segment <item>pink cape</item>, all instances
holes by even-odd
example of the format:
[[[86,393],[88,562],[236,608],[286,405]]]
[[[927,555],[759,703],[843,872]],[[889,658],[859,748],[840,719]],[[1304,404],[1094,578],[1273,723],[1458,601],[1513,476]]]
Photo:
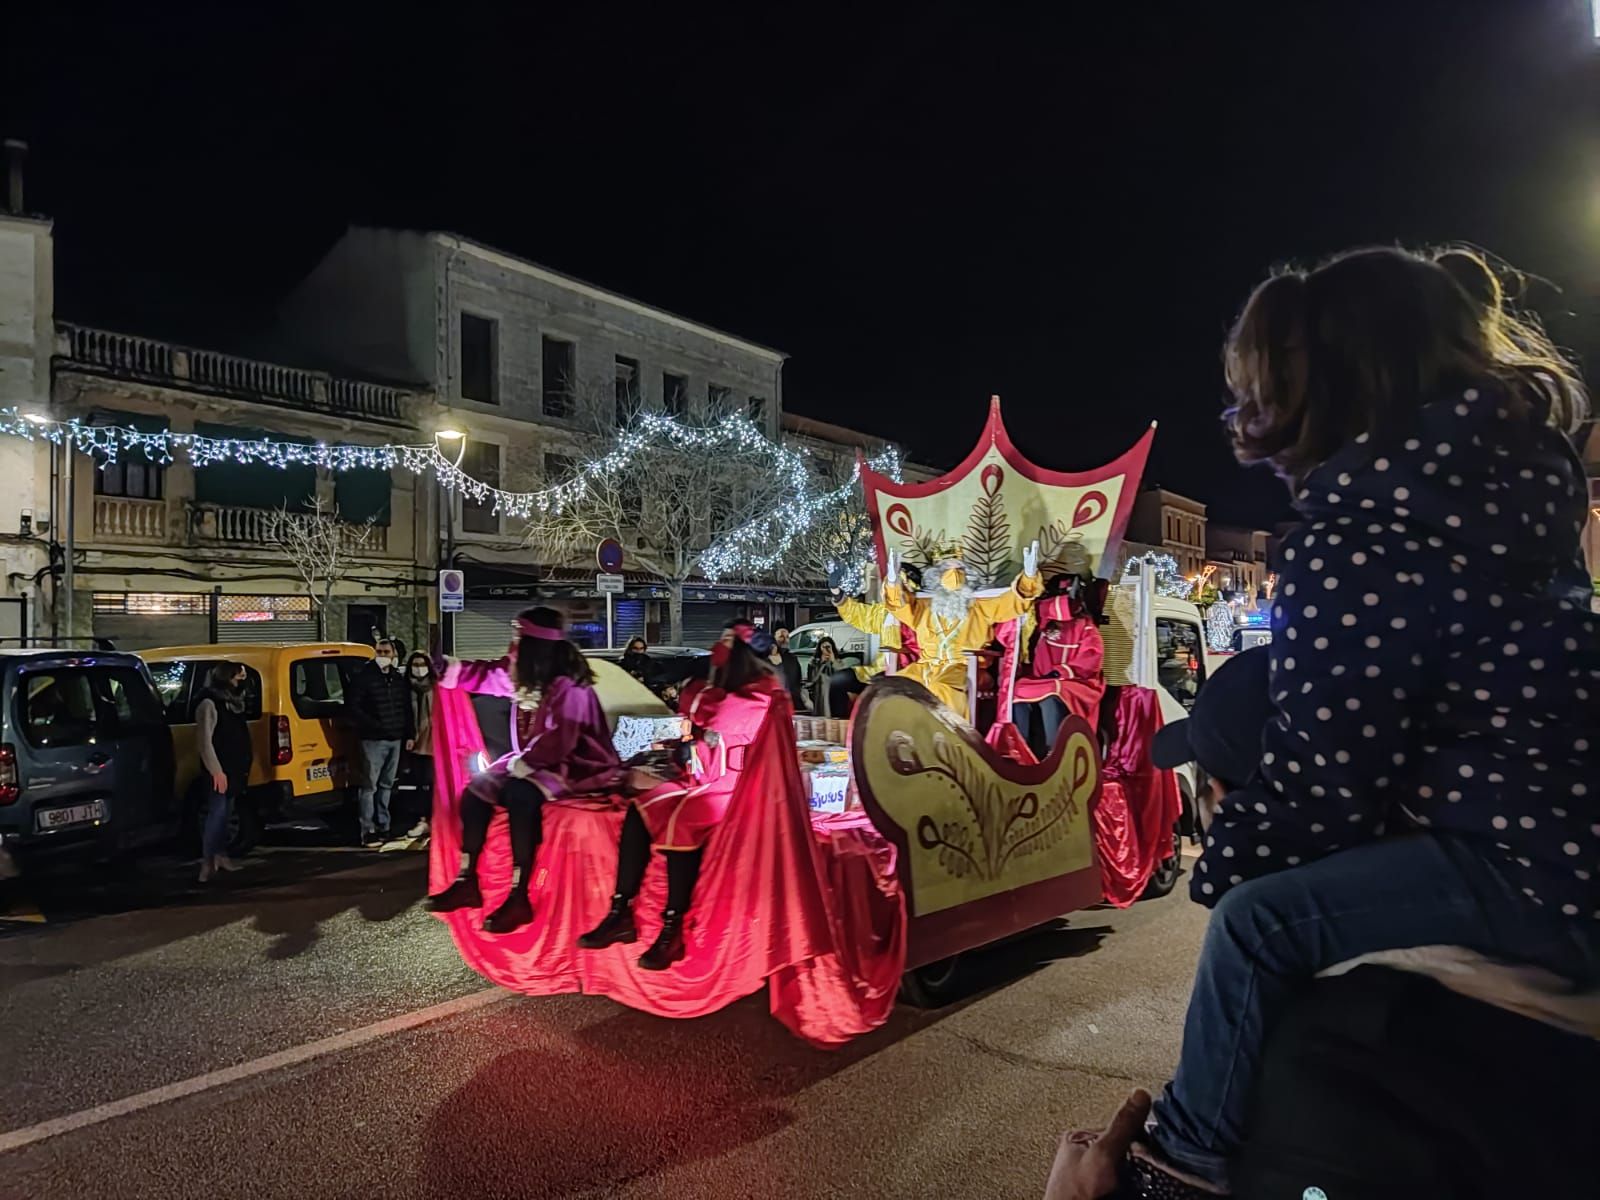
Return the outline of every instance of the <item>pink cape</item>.
[[[1122,687],[1117,697],[1116,720],[1117,735],[1104,765],[1101,799],[1094,809],[1096,850],[1106,902],[1123,909],[1138,900],[1155,869],[1172,854],[1172,829],[1181,814],[1181,800],[1173,773],[1150,765],[1150,742],[1163,723],[1156,694],[1147,688]]]
[[[656,935],[666,892],[660,855],[654,856],[635,907],[640,943],[581,952],[576,939],[604,916],[615,881],[617,847],[624,809],[611,797],[574,797],[547,804],[533,882],[534,921],[511,935],[495,936],[481,932],[482,914],[471,910],[442,915],[465,962],[496,984],[529,994],[596,993],[659,1016],[686,1018],[707,1015],[767,985],[771,1012],[797,1035],[818,1046],[834,1047],[883,1023],[892,1007],[906,959],[905,906],[894,870],[894,851],[861,814],[812,822],[794,750],[790,702],[780,695],[751,746],[725,818],[709,840],[693,903],[685,959],[663,973],[641,972],[634,961]],[[459,871],[460,837],[458,798],[484,745],[467,692],[441,688],[436,692],[434,713],[436,785],[429,890],[444,887]],[[503,813],[497,813],[479,869],[487,910],[497,907],[510,887],[511,865]]]

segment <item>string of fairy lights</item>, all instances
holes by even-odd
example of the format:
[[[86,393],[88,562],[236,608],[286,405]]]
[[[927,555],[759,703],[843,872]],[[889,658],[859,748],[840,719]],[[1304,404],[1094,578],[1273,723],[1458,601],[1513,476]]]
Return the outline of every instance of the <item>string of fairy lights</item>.
[[[12,409],[0,410],[0,435],[70,447],[105,465],[136,452],[154,465],[171,464],[182,454],[195,468],[222,465],[308,466],[334,472],[402,469],[419,475],[433,474],[442,486],[513,520],[530,520],[537,514],[559,513],[584,501],[598,482],[627,468],[652,450],[707,453],[755,453],[766,458],[786,498],[777,508],[719,536],[701,555],[701,568],[712,582],[730,575],[760,574],[778,565],[815,522],[839,512],[859,482],[859,463],[843,485],[819,491],[809,452],[775,442],[744,415],[731,414],[710,425],[689,425],[663,413],[642,413],[610,443],[603,454],[579,463],[568,477],[538,490],[520,492],[499,488],[469,474],[434,441],[426,444],[335,444],[262,438],[217,437],[173,430],[144,431],[132,427],[49,418]],[[901,462],[892,448],[872,457],[868,466],[899,481]]]

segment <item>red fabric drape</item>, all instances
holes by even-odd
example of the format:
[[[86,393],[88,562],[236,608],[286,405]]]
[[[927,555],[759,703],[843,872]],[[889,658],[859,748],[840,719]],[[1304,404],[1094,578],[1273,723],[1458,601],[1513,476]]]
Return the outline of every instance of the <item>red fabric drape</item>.
[[[1163,723],[1155,691],[1125,686],[1119,692],[1116,709],[1117,737],[1104,763],[1101,797],[1094,811],[1096,847],[1106,901],[1117,907],[1128,907],[1138,899],[1155,869],[1172,854],[1172,830],[1181,813],[1181,799],[1173,772],[1154,768],[1149,759],[1150,742]]]
[[[813,829],[794,751],[790,703],[778,699],[764,728],[747,750],[740,781],[725,818],[708,843],[686,935],[687,958],[663,973],[640,971],[635,960],[656,934],[666,892],[660,856],[654,856],[635,909],[642,940],[636,945],[581,952],[575,942],[604,915],[613,888],[623,808],[607,799],[569,799],[546,805],[533,885],[535,921],[510,935],[494,936],[481,932],[481,913],[466,911],[442,915],[466,963],[498,985],[535,995],[575,992],[599,993],[656,1015],[685,1018],[709,1014],[769,983],[771,1011],[798,1035],[817,1045],[832,1047],[886,1020],[905,963],[904,904],[893,870],[893,852],[871,827]],[[482,741],[467,693],[440,689],[435,702],[436,787],[430,867],[431,889],[443,887],[459,870],[460,830],[457,801]],[[497,816],[479,868],[487,909],[498,906],[510,886],[511,867],[504,818]]]

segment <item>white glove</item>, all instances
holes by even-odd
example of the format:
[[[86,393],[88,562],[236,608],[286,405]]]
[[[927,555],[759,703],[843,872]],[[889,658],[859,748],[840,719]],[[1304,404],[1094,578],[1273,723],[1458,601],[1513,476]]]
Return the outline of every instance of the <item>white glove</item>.
[[[1035,539],[1023,552],[1022,574],[1026,577],[1032,577],[1038,573],[1039,542]]]
[[[899,571],[899,557],[897,552],[890,550],[887,560],[887,567],[884,578],[884,585],[900,586]]]

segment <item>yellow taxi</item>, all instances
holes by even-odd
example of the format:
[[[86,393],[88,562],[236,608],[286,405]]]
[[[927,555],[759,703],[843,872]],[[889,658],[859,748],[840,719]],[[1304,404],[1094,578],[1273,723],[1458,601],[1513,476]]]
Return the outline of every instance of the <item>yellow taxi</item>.
[[[359,739],[343,720],[344,694],[353,673],[376,655],[372,646],[353,643],[314,643],[306,644],[227,644],[166,647],[139,651],[157,685],[173,740],[177,793],[189,803],[188,828],[196,829],[203,815],[192,785],[201,772],[196,740],[195,710],[213,664],[226,660],[241,663],[246,669],[246,711],[254,752],[246,795],[235,804],[229,849],[238,854],[254,843],[265,825],[307,815],[327,815],[344,806],[359,764]]]

